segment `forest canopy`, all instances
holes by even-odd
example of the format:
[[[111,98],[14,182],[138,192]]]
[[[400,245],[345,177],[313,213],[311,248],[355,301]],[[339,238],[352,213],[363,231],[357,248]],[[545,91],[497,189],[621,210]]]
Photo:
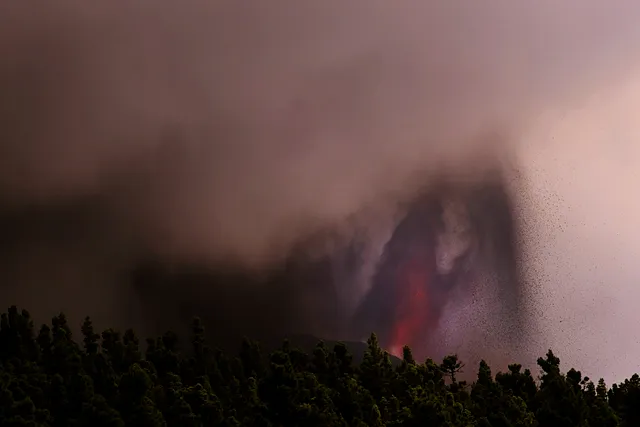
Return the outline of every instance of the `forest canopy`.
[[[236,352],[225,352],[206,343],[204,325],[197,317],[192,321],[191,336],[181,339],[172,331],[142,343],[131,328],[123,333],[110,328],[98,334],[88,316],[81,325],[81,337],[73,338],[72,327],[63,313],[37,329],[30,314],[14,306],[1,316],[0,335],[0,426],[181,426],[506,426],[640,426],[640,377],[636,374],[624,382],[608,387],[602,379],[595,382],[574,369],[561,370],[559,359],[551,350],[537,361],[539,372],[532,372],[514,362],[506,372],[494,373],[484,360],[477,366],[467,366],[453,354],[440,361],[416,361],[409,347],[404,347],[402,360],[394,364],[391,356],[381,348],[375,334],[370,335],[363,357],[353,357],[348,344],[318,342],[310,352],[299,349],[286,340],[274,351],[261,349],[260,343],[244,338]],[[478,372],[473,383],[460,380],[460,373],[470,371]]]

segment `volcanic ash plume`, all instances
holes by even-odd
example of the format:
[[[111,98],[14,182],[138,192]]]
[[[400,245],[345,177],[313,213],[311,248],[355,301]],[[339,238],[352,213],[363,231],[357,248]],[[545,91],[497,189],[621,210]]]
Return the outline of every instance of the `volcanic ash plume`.
[[[292,250],[284,263],[275,265],[270,271],[237,270],[234,274],[227,266],[173,265],[172,269],[166,265],[150,264],[136,282],[137,289],[151,317],[182,318],[185,324],[194,313],[202,313],[209,324],[227,325],[213,332],[220,342],[235,343],[241,335],[259,337],[270,342],[285,335],[294,336],[309,334],[324,338],[362,341],[375,330],[383,347],[399,355],[403,345],[411,345],[417,357],[436,357],[454,349],[470,359],[493,343],[501,343],[501,356],[521,354],[521,345],[530,330],[518,264],[521,248],[517,236],[519,224],[512,203],[511,188],[502,175],[505,171],[494,170],[488,175],[479,175],[470,181],[459,180],[454,176],[444,176],[425,185],[420,193],[396,204],[387,219],[372,229],[356,226],[361,223],[355,217],[353,226],[359,229],[348,235],[325,232],[304,240]],[[452,334],[448,324],[466,322],[467,332],[481,332],[484,343],[470,345],[469,334]],[[172,289],[181,289],[182,298],[172,293]],[[466,310],[466,318],[460,319],[461,308]],[[485,351],[483,357],[492,357]]]
[[[453,320],[446,315],[451,308],[458,309],[466,304],[476,305],[470,321],[476,324],[498,318],[488,331],[491,339],[507,343],[512,352],[527,333],[524,297],[518,264],[521,249],[517,238],[518,222],[514,214],[510,190],[503,180],[494,176],[489,179],[480,176],[471,184],[445,182],[431,188],[408,205],[404,215],[386,244],[371,283],[371,287],[358,310],[356,325],[362,335],[368,330],[379,331],[381,342],[394,352],[399,353],[403,345],[410,345],[419,356],[438,354],[451,349],[451,345],[467,352],[470,348],[460,348],[463,342],[450,339],[441,334],[443,323]],[[488,303],[477,295],[486,297],[493,294],[495,301]],[[486,281],[488,271],[490,280]]]

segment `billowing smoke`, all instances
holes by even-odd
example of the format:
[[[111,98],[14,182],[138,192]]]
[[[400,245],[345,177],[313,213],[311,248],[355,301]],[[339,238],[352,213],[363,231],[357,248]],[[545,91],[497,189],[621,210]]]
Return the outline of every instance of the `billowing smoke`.
[[[341,234],[322,232],[297,244],[283,263],[278,263],[268,270],[231,270],[228,265],[177,264],[150,262],[136,272],[134,287],[142,297],[149,317],[173,321],[181,317],[184,324],[196,313],[201,313],[210,325],[225,325],[212,333],[220,342],[237,343],[238,336],[247,335],[269,340],[287,335],[313,334],[317,336],[355,341],[365,340],[372,331],[376,331],[383,346],[399,355],[402,345],[411,345],[417,357],[433,356],[451,350],[450,344],[455,341],[459,350],[470,356],[477,356],[458,338],[447,340],[440,333],[449,311],[457,311],[461,304],[473,304],[473,320],[494,318],[488,334],[513,354],[527,336],[527,318],[518,266],[520,246],[517,237],[518,222],[515,218],[510,194],[502,176],[495,174],[477,177],[473,183],[440,180],[425,187],[417,196],[398,204],[387,225],[379,227],[386,233],[377,236],[365,228],[355,231],[346,238]],[[487,301],[491,291],[495,291],[494,301]]]
[[[409,344],[417,355],[424,356],[450,351],[453,343],[468,356],[477,343],[460,349],[463,341],[446,339],[450,332],[442,334],[442,322],[450,321],[446,314],[451,307],[458,309],[464,304],[472,304],[475,308],[470,322],[481,322],[493,317],[500,320],[485,331],[485,340],[490,339],[505,346],[505,351],[515,354],[529,337],[530,325],[525,304],[522,279],[519,269],[521,245],[517,238],[519,225],[512,204],[512,198],[501,176],[492,175],[488,177],[477,177],[474,183],[459,187],[454,184],[441,182],[412,203],[387,242],[371,282],[372,288],[359,308],[355,326],[364,335],[368,329],[378,331],[382,343],[397,354],[401,354],[401,346]],[[486,343],[479,348],[487,352]],[[487,305],[487,297],[495,299]]]
[[[638,40],[638,7],[631,1],[578,0],[525,2],[490,0],[469,4],[460,0],[321,2],[313,4],[282,0],[247,5],[236,1],[130,2],[126,5],[70,0],[48,4],[5,2],[0,7],[0,211],[2,299],[46,314],[62,309],[77,317],[91,313],[101,324],[134,324],[149,333],[179,317],[206,310],[222,340],[243,333],[267,334],[294,329],[325,335],[355,337],[375,325],[390,346],[397,336],[385,329],[403,321],[401,295],[394,306],[369,307],[383,289],[404,280],[426,282],[428,301],[411,310],[421,312],[429,304],[427,324],[447,334],[412,332],[407,340],[416,345],[428,340],[470,342],[461,325],[471,322],[493,332],[523,327],[516,315],[523,297],[516,261],[524,246],[514,234],[528,223],[520,214],[531,211],[525,184],[515,171],[521,137],[547,108],[562,109],[578,105],[594,91],[631,72],[635,63],[631,40]],[[391,282],[381,279],[389,270],[401,269],[404,262],[411,264]],[[391,313],[371,321],[361,321],[377,310]],[[415,268],[408,258],[412,248],[421,253]],[[495,290],[497,304],[477,301]]]

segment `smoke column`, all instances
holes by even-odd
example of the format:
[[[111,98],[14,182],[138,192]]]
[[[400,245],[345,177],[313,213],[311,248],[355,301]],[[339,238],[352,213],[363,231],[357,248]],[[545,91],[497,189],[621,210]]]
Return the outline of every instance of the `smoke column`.
[[[525,349],[532,325],[527,310],[519,264],[521,245],[517,238],[519,224],[512,205],[512,199],[503,177],[494,173],[487,176],[476,176],[473,183],[440,180],[407,206],[405,212],[385,246],[371,281],[371,286],[358,310],[355,324],[362,336],[372,329],[378,332],[380,341],[394,353],[401,354],[402,345],[410,345],[417,357],[441,355],[452,350],[451,344],[467,357],[491,357],[487,344],[491,339],[505,347],[502,352],[514,357]],[[474,308],[472,316],[466,320],[472,323],[490,322],[492,326],[484,331],[485,344],[480,346],[485,355],[478,355],[473,347],[464,344],[464,340],[449,339],[441,333],[443,324],[451,320],[450,311],[457,311],[463,304],[471,304]],[[500,319],[492,323],[490,318]]]
[[[575,128],[553,143],[544,139],[555,117],[589,103],[593,94],[609,91],[614,82],[628,81],[636,73],[639,7],[632,1],[579,0],[524,2],[489,0],[469,4],[461,1],[328,1],[310,4],[281,0],[249,5],[234,1],[130,2],[126,5],[68,0],[50,4],[4,2],[0,7],[0,234],[2,298],[45,314],[63,309],[76,318],[91,313],[100,324],[133,325],[152,333],[160,319],[187,317],[198,301],[217,319],[242,318],[218,334],[284,331],[294,324],[308,332],[356,335],[350,326],[375,292],[375,278],[385,267],[379,262],[398,225],[427,192],[438,207],[450,197],[437,188],[441,182],[461,200],[483,242],[494,242],[497,225],[476,212],[497,204],[476,201],[468,189],[484,187],[487,171],[499,169],[519,234],[515,250],[523,260],[530,310],[537,316],[551,306],[545,288],[562,289],[542,282],[548,248],[538,241],[565,221],[583,222],[581,213],[560,218],[539,177],[541,168],[567,195],[572,187],[560,183],[568,170],[552,165],[557,153],[580,153]],[[494,258],[483,264],[469,257],[471,279],[452,287],[438,324],[440,342],[467,343],[479,335],[470,323],[485,331],[503,331],[507,314],[493,317],[492,300],[500,301],[503,267]],[[437,262],[420,275],[454,277],[435,270],[459,250],[439,241],[447,235],[440,233],[435,245]],[[545,336],[556,322],[550,320],[529,328],[535,352],[563,339]],[[176,288],[174,276],[187,275],[192,286]],[[556,253],[568,244],[552,239]]]

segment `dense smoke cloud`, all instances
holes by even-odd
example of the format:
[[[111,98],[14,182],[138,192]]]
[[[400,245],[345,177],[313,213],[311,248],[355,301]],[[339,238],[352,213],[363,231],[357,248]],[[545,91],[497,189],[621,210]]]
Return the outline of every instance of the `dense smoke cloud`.
[[[463,188],[490,170],[510,164],[521,134],[548,108],[565,109],[582,103],[592,92],[630,73],[640,30],[635,2],[625,0],[611,4],[602,0],[521,2],[490,0],[471,4],[461,1],[348,2],[328,1],[311,4],[282,0],[247,5],[232,1],[193,2],[131,2],[125,6],[107,2],[5,3],[0,6],[0,118],[0,204],[2,208],[2,281],[15,284],[5,293],[7,300],[48,312],[63,308],[79,315],[96,313],[97,320],[110,321],[125,305],[135,318],[145,301],[137,301],[128,284],[132,266],[147,258],[208,265],[215,263],[265,269],[284,261],[297,243],[329,229],[341,243],[353,239],[353,229],[386,242],[397,220],[397,203],[411,200],[436,176]],[[526,211],[528,199],[521,181],[512,190],[522,211]],[[252,278],[236,298],[246,301],[257,286]],[[361,295],[335,297],[358,300]],[[199,298],[210,291],[198,289]]]

